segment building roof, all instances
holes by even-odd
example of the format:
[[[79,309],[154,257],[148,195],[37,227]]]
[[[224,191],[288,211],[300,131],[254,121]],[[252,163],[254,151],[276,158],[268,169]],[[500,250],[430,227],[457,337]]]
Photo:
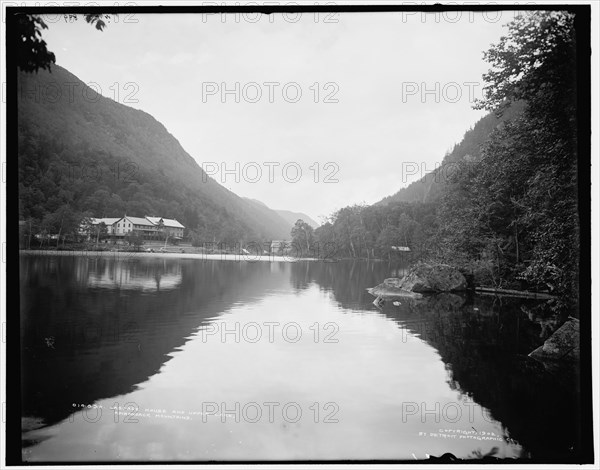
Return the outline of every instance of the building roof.
[[[155,224],[145,218],[128,216],[123,217],[130,221],[135,225],[137,225],[154,226]]]
[[[179,228],[183,229],[185,228],[181,223],[174,219],[170,219],[158,217],[154,217],[146,216],[146,219],[155,225],[159,225],[162,219],[164,227]]]
[[[99,224],[103,222],[104,224],[108,226],[112,225],[118,221],[122,219],[120,218],[91,218],[91,224]]]

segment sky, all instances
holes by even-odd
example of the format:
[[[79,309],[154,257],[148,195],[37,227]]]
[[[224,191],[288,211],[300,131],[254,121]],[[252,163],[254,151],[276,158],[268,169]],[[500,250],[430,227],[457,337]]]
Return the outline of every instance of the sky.
[[[219,183],[241,196],[258,199],[272,208],[303,212],[319,222],[347,204],[371,204],[395,192],[440,165],[444,156],[485,113],[472,108],[474,98],[482,97],[482,75],[489,68],[482,54],[506,32],[504,25],[514,17],[515,12],[466,12],[426,13],[421,12],[260,15],[144,14],[122,15],[112,19],[102,33],[80,19],[72,23],[57,15],[47,15],[44,37],[57,62],[105,96],[148,113],[161,122],[191,156]]]

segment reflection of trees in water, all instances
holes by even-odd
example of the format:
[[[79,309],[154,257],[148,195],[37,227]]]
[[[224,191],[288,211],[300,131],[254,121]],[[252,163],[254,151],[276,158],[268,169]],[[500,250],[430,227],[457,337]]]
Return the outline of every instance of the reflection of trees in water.
[[[481,405],[489,409],[493,417],[508,428],[512,437],[519,441],[533,456],[545,458],[549,456],[570,456],[569,448],[576,445],[578,438],[576,430],[579,418],[572,410],[573,403],[577,400],[575,377],[557,377],[547,372],[541,364],[525,355],[539,344],[537,328],[522,318],[518,311],[498,312],[497,316],[482,318],[475,312],[462,311],[445,316],[430,313],[434,335],[427,338],[427,342],[437,349],[443,361],[450,366],[452,384]]]
[[[430,308],[426,303],[418,307],[403,304],[400,308],[392,306],[384,306],[384,313],[402,325],[407,316],[412,319],[416,315],[423,326],[415,331],[427,342],[436,348],[449,371],[450,385],[489,410],[493,418],[502,423],[509,431],[512,438],[517,440],[533,457],[551,460],[558,458],[576,458],[580,437],[578,431],[581,417],[572,407],[578,402],[578,386],[575,373],[557,375],[549,372],[538,362],[526,356],[544,340],[540,338],[540,326],[523,315],[519,308],[519,302],[513,302],[495,307],[477,298],[475,304],[469,303],[458,309],[442,310],[438,307]],[[413,326],[406,326],[410,331]]]
[[[372,303],[373,297],[365,290],[382,282],[382,272],[387,277],[396,266],[386,262],[374,261],[340,260],[342,261],[328,263],[324,262],[296,262],[291,265],[291,282],[293,287],[297,289],[306,289],[311,282],[316,282],[321,289],[334,291],[336,299],[343,308],[352,309]]]
[[[410,333],[419,337],[437,350],[448,371],[449,385],[489,410],[493,418],[506,426],[512,438],[518,441],[533,457],[551,461],[555,459],[577,459],[581,438],[577,371],[551,372],[526,355],[541,344],[561,323],[561,319],[554,315],[547,304],[526,300],[476,296],[468,299],[451,293],[428,297],[422,301],[401,300],[399,306],[387,301],[380,311]],[[292,283],[297,288],[303,288],[312,282],[318,283],[321,288],[331,290],[342,307],[349,309],[359,308],[377,310],[372,304],[373,298],[365,289],[377,285],[392,272],[386,263],[358,263],[347,264],[312,263],[309,267],[294,264],[292,270]]]
[[[72,403],[90,404],[99,399],[127,393],[156,373],[170,358],[169,353],[184,344],[189,336],[209,318],[218,315],[236,301],[250,303],[269,289],[288,285],[288,276],[271,270],[268,263],[204,262],[185,260],[140,259],[133,262],[104,259],[33,257],[23,257],[20,266],[21,281],[22,381],[23,416],[42,418],[48,425],[63,419],[73,412]],[[135,279],[128,289],[89,288],[89,279],[110,272],[114,279]],[[174,275],[181,277],[176,289],[155,289],[151,292],[135,285],[153,284]],[[54,337],[53,347],[49,348],[45,339]]]
[[[507,304],[500,308],[487,305],[478,299],[477,303],[466,305],[457,311],[447,311],[422,307],[417,308],[417,314],[427,325],[427,334],[420,336],[438,351],[443,361],[449,366],[451,386],[467,395],[482,406],[490,410],[492,417],[507,427],[511,436],[527,449],[533,457],[548,459],[575,457],[580,439],[578,428],[580,417],[572,408],[578,401],[576,377],[574,373],[557,375],[550,373],[539,363],[526,355],[541,343],[539,324],[530,321],[519,311],[519,302]],[[403,311],[385,307],[383,312],[402,323]],[[478,305],[479,311],[473,311],[473,305]]]
[[[381,262],[344,262],[250,263],[144,259],[132,263],[103,259],[91,262],[84,258],[32,257],[21,259],[21,313],[23,358],[23,411],[25,416],[41,417],[49,424],[67,417],[72,411],[71,403],[92,403],[99,399],[126,393],[158,371],[169,358],[168,354],[185,343],[187,337],[211,317],[216,316],[234,302],[248,303],[261,297],[267,289],[288,289],[290,276],[293,289],[306,289],[312,282],[332,293],[343,308],[368,310],[385,315],[401,327],[436,348],[447,368],[450,386],[462,392],[487,409],[534,458],[576,457],[580,438],[577,425],[580,419],[574,374],[554,375],[526,355],[541,343],[561,322],[546,315],[542,306],[530,301],[499,301],[492,297],[467,299],[451,294],[430,297],[424,302],[402,301],[398,307],[388,301],[379,312],[372,304],[373,297],[365,291],[390,276],[395,267]],[[107,270],[133,279],[144,278],[153,283],[170,275],[182,275],[177,289],[158,290],[89,288],[89,278]],[[48,348],[45,338],[54,337],[53,348]]]

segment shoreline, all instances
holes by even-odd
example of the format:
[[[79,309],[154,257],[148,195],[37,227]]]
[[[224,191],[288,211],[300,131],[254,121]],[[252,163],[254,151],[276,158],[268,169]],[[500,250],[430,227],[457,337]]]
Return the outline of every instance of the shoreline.
[[[312,258],[294,258],[286,256],[262,255],[228,254],[186,253],[137,252],[113,251],[54,250],[19,250],[19,255],[62,256],[83,257],[91,259],[101,259],[99,258],[113,259],[121,261],[133,261],[139,259],[157,258],[162,259],[191,259],[207,261],[270,262],[284,262],[291,263],[301,261],[319,261],[324,263],[324,259]],[[336,262],[338,261],[328,260],[326,262]]]

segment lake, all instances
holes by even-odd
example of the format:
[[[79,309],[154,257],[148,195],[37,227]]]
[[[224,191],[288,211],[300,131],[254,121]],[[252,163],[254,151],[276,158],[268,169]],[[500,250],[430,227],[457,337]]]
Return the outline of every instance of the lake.
[[[103,258],[29,255],[20,257],[21,310],[23,459],[29,462],[271,460],[419,460],[450,453],[459,458],[569,459],[579,452],[577,374],[555,374],[527,356],[561,324],[543,303],[486,296],[465,297],[448,294],[376,307],[366,290],[388,277],[402,275],[404,268],[383,262],[256,262],[145,258],[121,260]]]

